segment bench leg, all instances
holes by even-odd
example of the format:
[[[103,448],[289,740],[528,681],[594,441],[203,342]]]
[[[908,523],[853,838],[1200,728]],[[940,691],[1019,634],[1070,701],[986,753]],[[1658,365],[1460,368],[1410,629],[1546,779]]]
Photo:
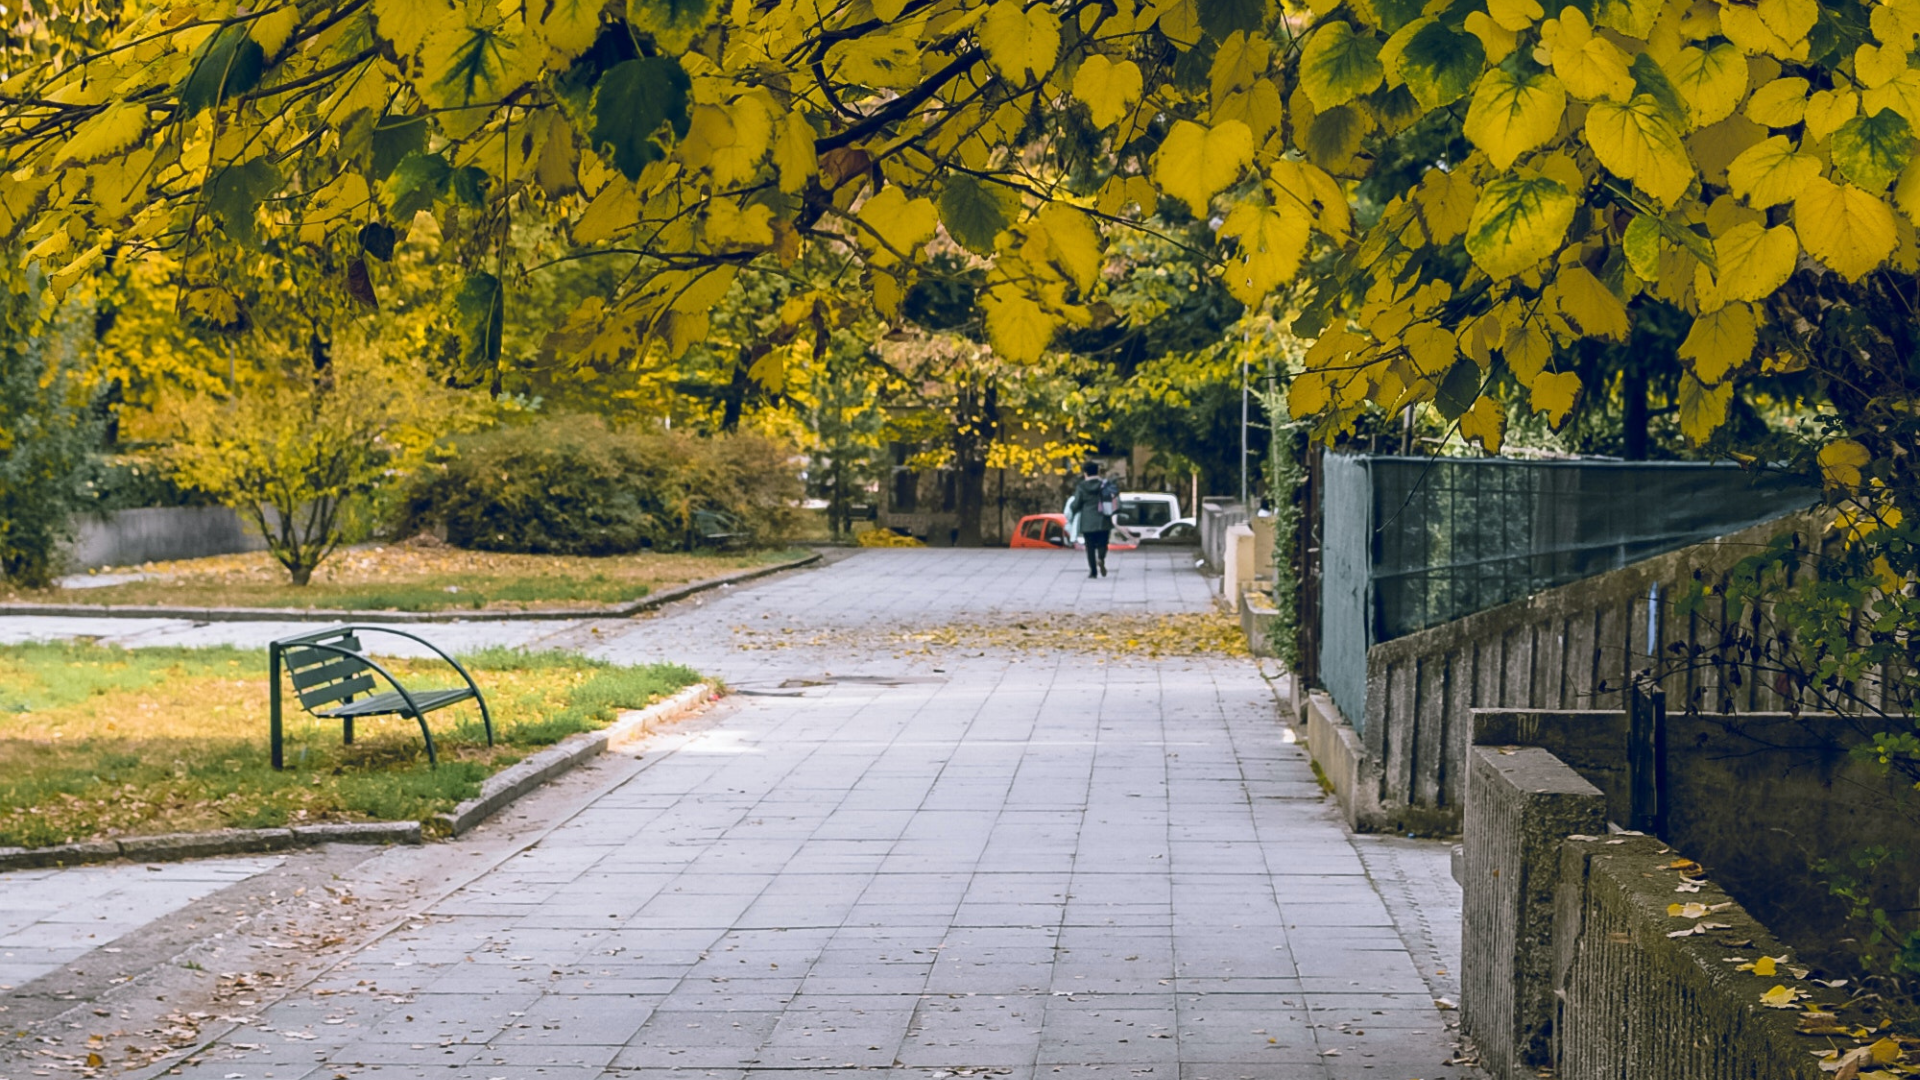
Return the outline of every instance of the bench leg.
[[[350,717],[343,718],[344,743],[348,745],[352,744],[354,740],[354,719]]]
[[[488,746],[492,747],[494,743],[494,734],[488,707],[484,697],[476,688],[475,693],[482,715]]]
[[[283,748],[282,695],[280,672],[281,662],[280,648],[276,645],[270,648],[270,757],[272,770],[282,770],[284,765]]]
[[[437,768],[437,758],[435,745],[425,717],[416,715],[416,719],[420,725],[431,768]]]

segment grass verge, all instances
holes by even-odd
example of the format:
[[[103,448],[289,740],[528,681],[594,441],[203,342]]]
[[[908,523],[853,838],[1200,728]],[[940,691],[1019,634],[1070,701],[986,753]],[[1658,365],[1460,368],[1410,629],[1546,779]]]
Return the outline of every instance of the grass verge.
[[[420,548],[402,543],[342,551],[316,571],[312,583],[300,589],[289,584],[284,570],[262,552],[116,568],[151,575],[144,579],[96,587],[11,590],[4,597],[11,602],[152,606],[304,608],[422,612],[462,610],[519,611],[627,603],[665,588],[798,558],[804,551],[788,549],[706,554],[650,553],[600,558],[498,554],[439,547]]]
[[[642,707],[698,680],[697,673],[677,665],[620,666],[572,653],[491,649],[463,657],[492,707],[497,745],[487,747],[478,708],[471,701],[429,715],[440,757],[439,769],[429,769],[416,723],[392,718],[358,721],[354,745],[342,745],[340,724],[304,714],[288,693],[286,769],[277,773],[268,766],[268,691],[265,650],[164,648],[128,650],[75,642],[0,647],[0,845],[31,847],[105,837],[226,827],[272,827],[330,821],[427,820],[477,793],[482,780],[539,747],[610,723],[621,709]],[[390,666],[412,689],[461,685],[449,667],[429,661],[394,660]]]

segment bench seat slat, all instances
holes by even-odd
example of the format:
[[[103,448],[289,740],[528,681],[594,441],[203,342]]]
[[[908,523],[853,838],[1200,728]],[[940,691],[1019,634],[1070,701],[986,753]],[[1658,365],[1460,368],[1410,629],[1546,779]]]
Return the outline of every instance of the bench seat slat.
[[[303,707],[311,711],[329,705],[347,700],[357,695],[370,692],[378,687],[372,674],[362,674],[352,678],[324,684],[319,687],[297,691]]]
[[[391,714],[412,715],[405,698],[397,692],[385,692],[334,708],[316,712],[316,715],[332,718],[343,718]],[[470,688],[413,692],[412,697],[422,712],[429,712],[476,696]]]
[[[368,664],[356,657],[334,656],[314,666],[291,668],[290,675],[296,689],[302,690],[343,679],[351,678],[371,670]]]

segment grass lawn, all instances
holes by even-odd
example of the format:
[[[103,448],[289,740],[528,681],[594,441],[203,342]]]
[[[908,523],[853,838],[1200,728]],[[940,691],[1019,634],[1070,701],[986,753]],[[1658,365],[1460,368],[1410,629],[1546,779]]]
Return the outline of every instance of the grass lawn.
[[[640,554],[599,558],[502,554],[394,543],[340,551],[319,568],[307,588],[291,587],[284,570],[263,552],[116,568],[151,575],[143,580],[98,587],[6,591],[5,600],[35,603],[433,611],[446,610],[531,610],[613,604],[641,599],[659,589],[792,559],[804,553],[793,549],[701,554]]]
[[[610,723],[620,709],[640,707],[698,680],[697,673],[677,665],[619,666],[568,653],[490,650],[462,657],[491,704],[498,745],[487,748],[477,706],[470,702],[429,714],[440,758],[439,769],[429,769],[416,722],[389,717],[357,722],[355,744],[343,746],[339,722],[317,720],[299,709],[288,690],[286,770],[269,768],[267,659],[264,650],[163,648],[128,650],[85,644],[51,643],[0,647],[0,846],[40,846],[102,837],[227,827],[269,827],[330,821],[425,820],[477,792],[482,779],[548,743]],[[459,686],[458,676],[440,662],[395,660],[397,675],[417,689]]]

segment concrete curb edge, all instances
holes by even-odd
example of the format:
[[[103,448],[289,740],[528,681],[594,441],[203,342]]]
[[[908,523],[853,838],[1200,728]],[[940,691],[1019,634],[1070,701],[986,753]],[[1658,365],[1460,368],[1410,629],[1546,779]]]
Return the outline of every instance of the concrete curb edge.
[[[679,585],[621,605],[534,611],[487,612],[478,610],[451,612],[409,612],[339,609],[206,608],[58,604],[0,603],[0,616],[185,619],[200,622],[295,622],[427,624],[478,621],[561,621],[627,618],[704,592],[811,565],[824,558],[818,550],[801,558]]]
[[[40,848],[0,848],[0,871],[65,867],[125,859],[133,861],[172,861],[210,856],[264,853],[333,842],[371,844],[420,844],[423,839],[419,822],[363,822],[307,825],[288,828],[230,829],[140,836],[73,843]]]
[[[569,737],[560,743],[536,753],[484,781],[479,795],[458,805],[452,812],[437,815],[454,838],[462,835],[493,814],[591,758],[636,741],[654,727],[694,713],[714,697],[714,686],[700,681],[644,708],[627,712],[606,728]]]

